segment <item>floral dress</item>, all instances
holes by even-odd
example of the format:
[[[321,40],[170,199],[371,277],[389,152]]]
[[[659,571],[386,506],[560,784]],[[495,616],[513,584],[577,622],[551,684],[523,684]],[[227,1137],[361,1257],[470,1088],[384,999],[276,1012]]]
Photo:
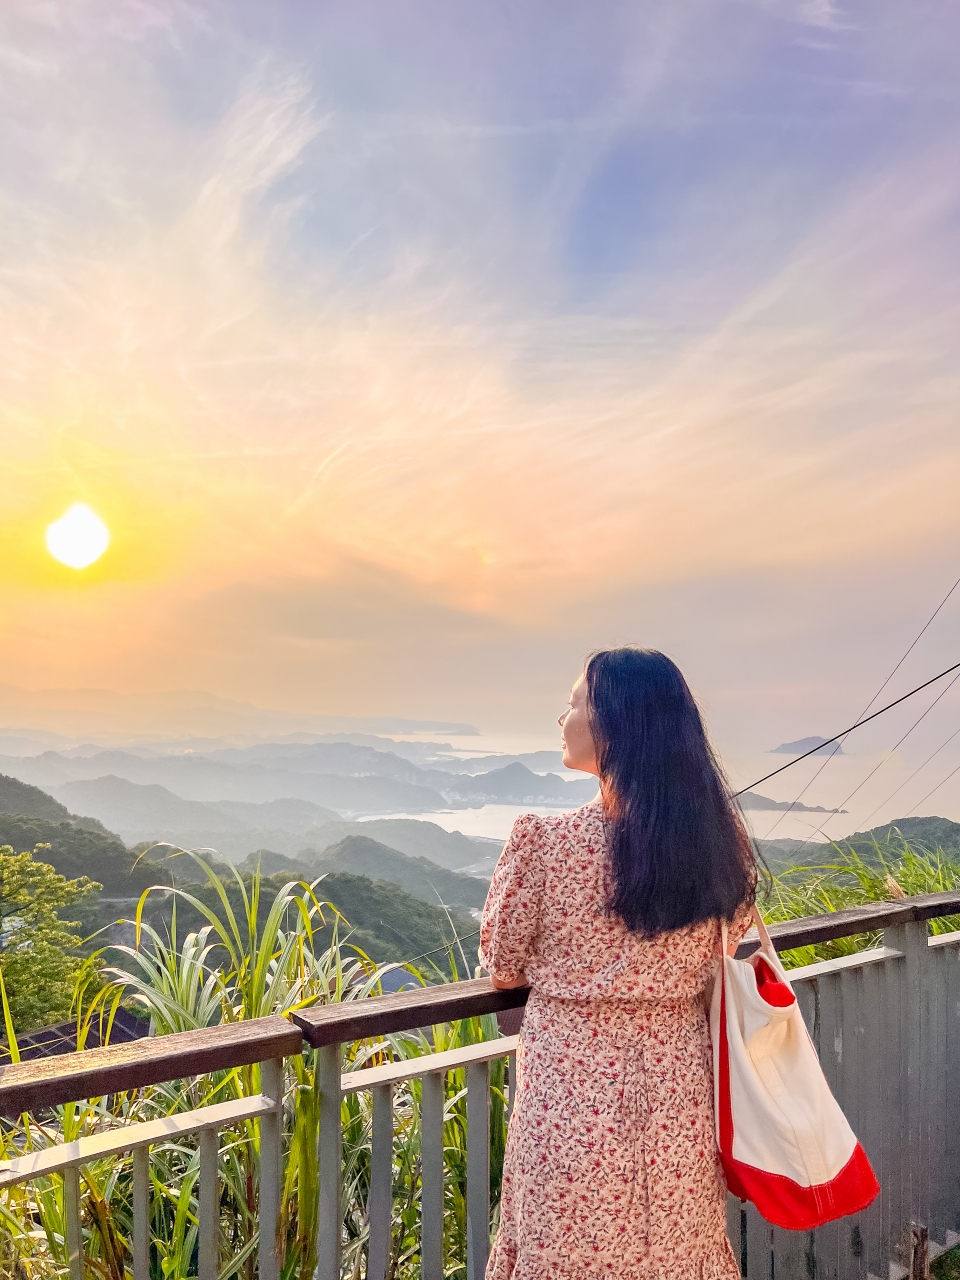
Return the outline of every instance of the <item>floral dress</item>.
[[[605,910],[610,877],[600,799],[576,811],[555,817],[520,816],[496,867],[482,919],[480,958],[484,967],[506,981],[525,976],[532,989],[523,1022],[518,1059],[518,1086],[506,1151],[499,1229],[485,1276],[489,1280],[736,1280],[741,1274],[725,1234],[725,1188],[716,1150],[710,1047],[704,997],[719,951],[719,924],[711,920],[645,941]],[[747,908],[732,922],[731,941],[738,940],[750,924]]]

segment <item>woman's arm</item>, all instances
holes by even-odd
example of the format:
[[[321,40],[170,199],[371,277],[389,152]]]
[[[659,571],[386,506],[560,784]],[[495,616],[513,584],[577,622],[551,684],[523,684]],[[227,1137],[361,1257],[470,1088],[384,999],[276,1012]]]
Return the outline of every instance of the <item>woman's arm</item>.
[[[497,975],[491,973],[490,976],[491,983],[495,990],[510,990],[520,988],[527,985],[526,979],[523,974],[517,979],[506,979],[497,977]]]

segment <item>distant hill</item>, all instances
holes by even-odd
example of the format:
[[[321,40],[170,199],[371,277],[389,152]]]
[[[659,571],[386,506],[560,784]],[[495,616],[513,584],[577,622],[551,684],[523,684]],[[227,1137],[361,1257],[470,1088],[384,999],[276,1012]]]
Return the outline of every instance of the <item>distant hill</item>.
[[[492,846],[491,842],[467,837],[458,831],[450,832],[436,824],[420,819],[383,818],[367,820],[361,823],[339,822],[326,824],[310,835],[310,842],[300,852],[300,856],[313,857],[350,835],[361,834],[412,857],[423,857],[435,864],[451,870],[461,870],[482,858]]]
[[[372,771],[351,776],[241,762],[233,764],[195,754],[149,757],[121,751],[108,751],[85,757],[70,757],[53,751],[27,757],[0,757],[0,768],[13,776],[48,790],[76,781],[88,781],[109,775],[139,784],[163,786],[180,798],[201,801],[261,802],[293,798],[309,801],[342,814],[370,814],[435,810],[449,807],[449,801],[435,788],[385,776]],[[417,766],[397,760],[403,768],[415,771]],[[389,755],[370,751],[369,755]]]
[[[943,818],[935,817],[908,817],[862,832],[858,832],[837,842],[842,847],[847,847],[855,850],[865,857],[875,852],[874,841],[895,856],[896,852],[904,842],[916,848],[932,852],[939,848],[948,853],[960,854],[960,823]]]
[[[72,816],[67,808],[38,787],[24,783],[17,778],[0,775],[0,814],[20,814],[52,821],[67,821]]]
[[[562,752],[558,750],[543,750],[536,752],[524,753],[517,755],[492,755],[434,760],[430,762],[429,769],[473,775],[490,772],[518,762],[535,773],[548,773],[563,768]]]
[[[876,861],[877,845],[887,859],[897,858],[904,842],[921,851],[933,852],[938,848],[955,857],[960,857],[960,823],[938,817],[906,817],[833,842],[808,842],[787,838],[756,842],[772,871],[780,871],[794,865],[818,865],[836,860],[836,848],[854,851],[868,863]]]
[[[24,757],[0,756],[0,767],[15,777],[48,790],[110,776],[140,785],[162,786],[179,798],[201,802],[258,803],[294,799],[315,803],[346,817],[402,812],[425,812],[495,802],[526,803],[547,802],[576,807],[594,796],[597,785],[588,778],[570,782],[552,773],[536,773],[518,758],[480,757],[460,772],[444,761],[441,767],[425,767],[393,752],[349,742],[273,743],[162,756],[136,751],[46,752]],[[557,752],[528,753],[530,763],[557,764]],[[501,765],[479,771],[478,767],[490,763]]]
[[[241,821],[213,811],[203,802],[184,799],[158,784],[138,784],[111,774],[94,779],[69,782],[55,788],[56,795],[71,805],[74,810],[94,815],[120,834],[129,843],[150,839],[174,839],[182,830],[219,827],[227,831],[242,831],[248,825]]]
[[[810,806],[794,801],[782,801],[778,802],[752,791],[746,791],[739,796],[740,805],[745,809],[756,810],[789,810],[793,812],[811,812],[830,813],[847,812],[842,810],[828,809],[821,806]]]
[[[102,818],[132,846],[163,840],[184,848],[212,848],[225,859],[240,860],[257,851],[268,850],[292,859],[304,851],[308,860],[347,836],[360,833],[408,855],[424,857],[446,869],[458,869],[476,862],[486,851],[484,844],[417,819],[376,819],[360,824],[339,819],[334,811],[301,799],[287,798],[264,802],[186,800],[157,784],[140,784],[110,775],[101,778],[65,783],[56,792],[72,806]]]
[[[340,818],[337,812],[298,798],[255,803],[232,801],[205,802],[185,799],[157,784],[140,784],[109,775],[96,779],[66,783],[56,789],[57,795],[75,808],[97,816],[131,844],[154,840],[170,841],[189,848],[214,847],[226,856],[242,856],[254,849],[275,844],[300,846],[314,825]],[[294,841],[287,833],[292,831],[298,833]]]
[[[385,880],[397,885],[412,896],[428,903],[466,909],[483,907],[488,887],[488,881],[448,870],[424,858],[409,856],[363,835],[350,835],[328,848],[319,856],[304,859],[280,858],[278,854],[252,855],[241,865],[240,870],[253,870],[259,860],[263,873],[268,874],[285,871],[289,874],[303,874],[311,879],[320,874],[339,871]]]
[[[464,799],[470,798],[484,802],[541,803],[560,803],[575,808],[592,800],[597,793],[598,784],[595,778],[588,777],[581,781],[567,781],[554,774],[541,775],[534,773],[518,761],[502,768],[472,776],[451,775],[446,785],[448,794]]]
[[[207,807],[216,813],[239,820],[249,828],[257,830],[274,829],[300,833],[329,822],[337,822],[341,817],[336,811],[307,800],[287,797],[270,801],[258,802],[227,801],[207,801]]]
[[[810,752],[817,755],[840,755],[844,754],[839,743],[831,743],[826,739],[819,736],[811,736],[793,742],[783,743],[773,749],[772,753],[800,755]]]

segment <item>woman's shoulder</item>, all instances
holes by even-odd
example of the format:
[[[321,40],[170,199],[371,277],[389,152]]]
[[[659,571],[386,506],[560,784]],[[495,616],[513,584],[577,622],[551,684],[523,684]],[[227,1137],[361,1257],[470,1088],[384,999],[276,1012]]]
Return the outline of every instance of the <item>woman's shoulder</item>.
[[[602,836],[603,830],[602,804],[599,798],[575,810],[558,814],[539,815],[532,813],[520,815],[515,821],[511,838],[515,841],[538,841],[546,843],[576,839],[589,841]]]

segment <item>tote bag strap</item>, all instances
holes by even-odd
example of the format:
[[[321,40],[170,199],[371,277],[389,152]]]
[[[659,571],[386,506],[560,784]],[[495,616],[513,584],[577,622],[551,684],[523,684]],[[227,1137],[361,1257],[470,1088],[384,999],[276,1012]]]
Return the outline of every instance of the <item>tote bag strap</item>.
[[[757,930],[762,943],[766,946],[775,951],[773,944],[766,926],[756,906],[757,905],[753,905],[751,912],[753,922]]]
[[[771,949],[775,951],[773,944],[765,924],[755,904],[751,910],[751,917],[754,925],[757,929],[761,942]],[[728,945],[728,926],[726,920],[721,920],[720,949],[721,956],[726,956]]]

